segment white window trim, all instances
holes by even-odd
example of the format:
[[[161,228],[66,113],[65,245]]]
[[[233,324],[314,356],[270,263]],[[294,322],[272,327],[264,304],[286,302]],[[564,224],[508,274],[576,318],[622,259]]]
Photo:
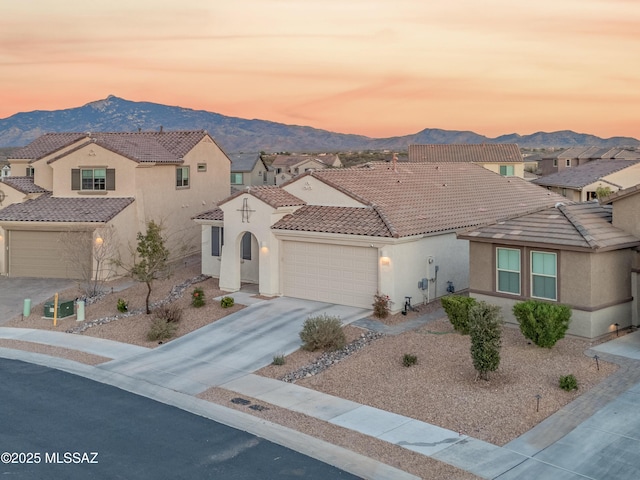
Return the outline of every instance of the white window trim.
[[[188,166],[178,166],[180,167],[176,167],[176,171],[175,184],[177,189],[185,189],[190,188],[190,167]],[[184,183],[185,179],[184,174],[182,177],[182,184],[178,186],[178,173],[177,175],[178,170],[185,171],[187,172],[186,180],[186,184]]]
[[[521,296],[522,288],[522,254],[521,250],[512,248],[500,247],[496,247],[496,292],[517,296]],[[498,266],[499,257],[498,254],[498,250],[507,250],[514,251],[518,252],[520,267],[519,271],[504,269],[500,269]],[[501,271],[512,273],[518,273],[519,279],[518,291],[517,293],[499,290],[499,272]]]
[[[530,297],[537,299],[558,302],[558,256],[556,252],[537,251],[531,250],[530,255]],[[533,253],[539,253],[543,254],[554,255],[555,259],[555,267],[556,275],[549,275],[538,273],[534,274],[533,269]],[[555,285],[554,298],[540,297],[534,295],[534,284],[533,279],[534,275],[542,277],[553,278],[555,279]]]
[[[96,167],[94,168],[80,168],[80,191],[106,191],[107,175],[106,168],[102,167]],[[95,188],[95,180],[96,182],[95,171],[98,170],[104,170],[103,185],[102,183],[103,188]],[[86,171],[92,171],[92,188],[85,188],[84,183],[84,178],[83,173]]]

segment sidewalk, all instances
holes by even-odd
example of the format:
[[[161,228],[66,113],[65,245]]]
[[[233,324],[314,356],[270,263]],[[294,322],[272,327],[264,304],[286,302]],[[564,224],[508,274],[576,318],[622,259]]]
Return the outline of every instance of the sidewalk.
[[[288,353],[298,348],[300,326],[293,319],[306,318],[300,309],[314,307],[313,303],[284,298],[277,301],[259,302],[224,319],[155,349],[147,349],[94,338],[53,332],[0,328],[0,338],[11,338],[64,347],[104,356],[115,360],[92,367],[41,355],[0,348],[0,356],[24,359],[85,376],[195,412],[209,411],[206,416],[227,425],[238,414],[242,419],[242,429],[255,434],[255,428],[261,428],[260,436],[275,441],[273,431],[259,427],[264,420],[217,405],[213,412],[194,395],[214,386],[300,413],[397,445],[455,466],[485,478],[640,478],[640,461],[635,453],[640,450],[640,411],[637,407],[640,396],[640,331],[596,347],[589,353],[622,365],[618,372],[528,432],[503,447],[496,446],[446,429],[295,385],[255,375],[254,371],[271,363],[274,351]],[[336,306],[345,322],[376,329],[375,322],[363,319],[365,311]],[[366,472],[365,478],[415,478],[403,472],[381,464]],[[606,423],[620,413],[618,401],[625,405],[624,423],[613,423],[625,433],[611,432]],[[598,447],[604,432],[613,437],[606,443],[607,451],[599,454]],[[412,321],[420,326],[441,315],[433,314]],[[591,464],[585,458],[585,451],[590,451],[595,463]],[[234,343],[239,331],[243,342]],[[300,444],[292,442],[294,449],[300,451]],[[273,427],[278,436],[283,427]],[[252,320],[260,317],[258,327]],[[242,302],[242,296],[238,295],[235,301]],[[627,405],[635,400],[635,408]],[[587,430],[575,433],[586,425]]]

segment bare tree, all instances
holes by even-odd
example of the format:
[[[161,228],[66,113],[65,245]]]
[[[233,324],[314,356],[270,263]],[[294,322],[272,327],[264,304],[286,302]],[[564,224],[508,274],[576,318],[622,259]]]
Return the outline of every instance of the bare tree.
[[[90,297],[96,296],[103,292],[105,283],[115,275],[115,271],[113,261],[117,256],[120,244],[117,232],[113,226],[106,226],[91,232],[66,231],[60,235],[59,240],[61,246],[60,250],[67,263],[69,268],[78,279],[79,288],[85,296]]]

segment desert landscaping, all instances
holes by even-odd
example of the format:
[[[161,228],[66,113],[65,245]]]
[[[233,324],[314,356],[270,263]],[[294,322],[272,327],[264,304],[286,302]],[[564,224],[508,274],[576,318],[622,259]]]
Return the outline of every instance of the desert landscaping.
[[[526,340],[517,328],[506,325],[503,330],[500,368],[491,374],[489,381],[477,380],[471,358],[469,338],[454,331],[445,316],[415,329],[395,335],[384,335],[318,374],[308,374],[295,382],[302,386],[427,422],[498,445],[503,445],[531,428],[616,371],[616,365],[600,361],[597,369],[595,360],[584,354],[593,342],[575,338],[563,338],[551,350],[538,347]],[[86,330],[79,333],[154,348],[160,344],[146,339],[153,315],[144,314],[145,285],[122,279],[106,286],[108,293],[94,303],[86,304],[85,322],[77,322],[75,317],[60,319],[54,328],[51,318],[43,318],[43,305],[35,305],[29,317],[18,316],[5,323],[7,327],[48,329],[62,332]],[[425,478],[437,478],[436,472],[447,478],[476,478],[470,474],[406,450],[311,418],[270,405],[261,410],[249,410],[230,401],[237,395],[219,388],[213,388],[199,395],[203,399],[220,403],[344,446]],[[169,301],[180,308],[182,315],[176,336],[184,335],[244,307],[237,304],[230,308],[223,308],[213,298],[222,295],[216,279],[200,277],[199,264],[193,261],[184,263],[170,278],[154,283],[151,302]],[[313,363],[321,353],[299,350],[285,358],[285,364],[264,366],[257,374],[277,379]],[[91,364],[101,363],[108,359],[73,351],[13,340],[1,340],[0,346],[40,352]],[[405,315],[397,314],[383,320],[388,325],[399,325],[440,307],[437,301]],[[568,392],[558,388],[559,376],[574,374],[579,384],[578,391]],[[191,294],[195,287],[203,288],[207,303],[199,308],[191,307]],[[348,342],[361,338],[366,331],[356,326],[344,326]],[[417,356],[417,363],[409,367],[403,366],[402,357],[408,353]],[[128,302],[129,310],[126,314],[117,311],[117,301],[121,298]],[[60,293],[60,298],[74,299],[79,291],[70,290]]]

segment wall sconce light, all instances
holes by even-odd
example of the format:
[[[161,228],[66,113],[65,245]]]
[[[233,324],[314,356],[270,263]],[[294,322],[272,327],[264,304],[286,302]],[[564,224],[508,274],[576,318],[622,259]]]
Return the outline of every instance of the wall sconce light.
[[[95,240],[95,244],[97,248],[98,247],[102,246],[103,242],[103,241],[102,237],[98,236],[97,236]]]
[[[390,264],[390,260],[388,251],[386,249],[382,249],[381,252],[380,260],[382,265],[388,266]]]
[[[0,242],[4,241],[3,240],[3,236],[4,235],[0,234]]]
[[[265,241],[261,241],[260,244],[260,246],[261,250],[266,251],[264,252],[268,251],[267,243]]]

